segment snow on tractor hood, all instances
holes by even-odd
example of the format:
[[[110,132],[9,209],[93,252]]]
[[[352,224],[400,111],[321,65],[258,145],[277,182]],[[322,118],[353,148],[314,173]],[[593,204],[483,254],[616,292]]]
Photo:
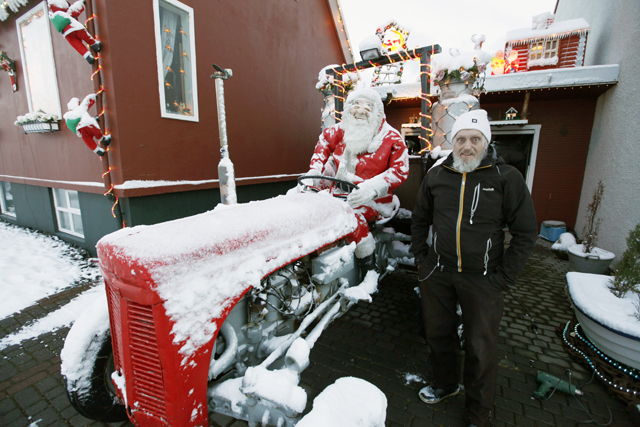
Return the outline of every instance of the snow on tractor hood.
[[[347,203],[328,195],[307,193],[282,196],[262,201],[233,205],[218,205],[214,210],[198,215],[153,225],[125,228],[104,237],[96,244],[102,270],[124,282],[142,283],[157,294],[172,322],[173,343],[181,346],[180,353],[184,355],[183,364],[198,349],[213,338],[216,328],[214,320],[219,318],[233,301],[250,287],[259,287],[262,278],[279,268],[351,233],[357,228],[357,222],[353,212]]]

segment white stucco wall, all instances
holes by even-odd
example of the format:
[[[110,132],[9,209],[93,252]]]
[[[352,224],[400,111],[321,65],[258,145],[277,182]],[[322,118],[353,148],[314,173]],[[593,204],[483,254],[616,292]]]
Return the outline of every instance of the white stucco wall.
[[[591,202],[597,182],[601,179],[605,186],[603,204],[598,216],[603,219],[597,246],[615,253],[617,262],[625,249],[628,234],[640,221],[640,68],[640,0],[559,0],[556,13],[556,21],[584,17],[592,27],[588,37],[585,65],[620,64],[619,83],[600,96],[597,104],[576,225],[576,231],[581,238],[585,221],[586,207]]]

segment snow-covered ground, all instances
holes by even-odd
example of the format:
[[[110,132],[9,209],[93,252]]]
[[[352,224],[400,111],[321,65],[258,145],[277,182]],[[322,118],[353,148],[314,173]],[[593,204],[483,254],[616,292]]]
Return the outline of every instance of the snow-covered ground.
[[[79,284],[98,280],[99,270],[97,263],[90,259],[85,259],[81,252],[54,236],[49,236],[0,222],[0,296],[0,320],[10,316],[32,305],[41,299]],[[97,293],[104,290],[103,286],[97,286],[85,292],[65,306],[26,326],[19,331],[0,339],[0,350],[10,345],[17,344],[26,339],[36,337],[43,333],[71,325],[80,312],[97,297]]]

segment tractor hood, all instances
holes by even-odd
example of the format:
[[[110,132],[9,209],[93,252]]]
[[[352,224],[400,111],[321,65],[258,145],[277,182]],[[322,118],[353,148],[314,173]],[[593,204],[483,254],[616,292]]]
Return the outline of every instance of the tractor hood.
[[[358,225],[353,212],[347,203],[327,195],[306,193],[282,196],[262,201],[233,205],[218,205],[214,210],[190,217],[149,226],[138,226],[117,231],[102,238],[96,246],[105,280],[117,280],[133,293],[151,294],[149,305],[161,303],[172,324],[171,332],[174,345],[179,345],[184,364],[196,350],[211,340],[216,331],[216,321],[250,287],[259,287],[261,279],[278,268],[352,233]]]

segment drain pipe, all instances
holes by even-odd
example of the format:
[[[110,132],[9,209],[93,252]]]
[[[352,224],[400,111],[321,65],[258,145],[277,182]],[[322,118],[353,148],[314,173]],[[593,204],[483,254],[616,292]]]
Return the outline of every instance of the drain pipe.
[[[214,63],[213,65],[216,71],[211,76],[215,81],[216,95],[218,118],[221,158],[218,167],[218,171],[221,202],[228,205],[237,203],[237,198],[235,184],[234,168],[229,156],[226,125],[226,118],[223,81],[232,77],[232,69],[222,69]]]

